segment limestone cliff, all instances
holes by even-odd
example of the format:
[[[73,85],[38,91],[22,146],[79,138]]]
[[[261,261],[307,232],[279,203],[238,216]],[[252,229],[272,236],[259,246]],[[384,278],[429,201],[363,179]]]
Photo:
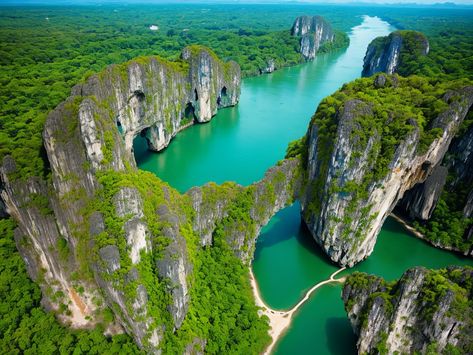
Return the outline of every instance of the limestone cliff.
[[[461,126],[441,163],[435,167],[432,173],[425,182],[417,184],[412,190],[407,192],[396,208],[396,212],[408,218],[424,235],[425,239],[438,247],[459,251],[467,255],[473,255],[473,242],[472,238],[473,224],[472,214],[473,188],[473,126],[471,126],[471,119],[466,119]]]
[[[196,215],[194,222],[194,228],[200,237],[202,245],[212,245],[212,235],[219,225],[224,225],[224,233],[228,244],[237,256],[247,264],[252,260],[256,239],[261,229],[275,213],[296,199],[301,188],[302,179],[299,159],[287,159],[267,171],[263,179],[246,188],[232,183],[228,183],[220,186],[211,183],[201,187],[192,188],[187,193],[191,198]],[[235,216],[234,212],[245,213],[244,218]]]
[[[296,18],[291,29],[291,35],[300,37],[300,51],[305,60],[311,60],[315,58],[317,52],[322,44],[326,42],[332,42],[335,36],[331,26],[322,16],[301,16]]]
[[[240,90],[240,69],[234,62],[223,63],[209,49],[193,46],[183,50],[181,61],[169,62],[156,57],[139,58],[121,65],[114,65],[73,88],[71,96],[50,113],[45,124],[43,135],[50,175],[47,179],[36,177],[26,181],[10,178],[16,171],[15,161],[10,157],[5,158],[1,167],[1,198],[10,214],[18,223],[15,238],[19,249],[26,262],[29,274],[42,288],[44,305],[55,312],[62,321],[74,327],[93,327],[99,322],[112,331],[123,329],[133,336],[138,345],[150,353],[160,353],[163,344],[191,351],[204,348],[208,342],[202,329],[186,328],[175,335],[185,322],[197,322],[195,310],[190,321],[187,316],[190,307],[202,301],[191,297],[194,284],[202,285],[205,274],[200,270],[210,248],[223,241],[234,254],[235,264],[249,263],[258,229],[275,213],[295,198],[299,184],[299,161],[295,159],[285,161],[267,173],[264,179],[246,188],[234,184],[210,185],[193,189],[183,196],[153,175],[137,169],[132,150],[133,138],[139,134],[146,135],[151,149],[161,150],[179,130],[194,122],[209,121],[218,108],[237,104]],[[113,312],[114,321],[105,320],[108,309]]]
[[[235,62],[224,63],[210,51],[197,46],[191,46],[184,49],[181,56],[181,61],[175,62],[164,61],[157,57],[138,58],[124,65],[112,65],[103,72],[91,77],[84,83],[73,88],[72,97],[92,98],[80,112],[85,130],[89,129],[88,135],[93,139],[93,126],[89,127],[88,122],[93,114],[105,115],[110,114],[120,128],[127,154],[131,152],[133,139],[139,134],[144,135],[148,141],[150,149],[158,151],[166,147],[175,133],[195,122],[208,122],[216,113],[218,108],[236,105],[240,94],[240,68]]]
[[[428,54],[429,50],[429,43],[427,39],[422,33],[414,31],[396,31],[385,37],[379,37],[373,40],[369,45],[365,54],[363,67],[362,76],[367,77],[379,72],[384,72],[388,74],[399,73],[403,75],[409,75],[409,62],[414,61],[418,61],[420,57]]]
[[[428,220],[431,216],[437,204],[446,181],[448,170],[445,166],[437,165],[425,181],[416,185],[410,190],[405,195],[397,207],[398,208],[403,210],[412,219]]]
[[[359,354],[371,354],[384,353],[388,354],[403,353],[470,353],[473,349],[473,311],[470,304],[473,298],[473,291],[470,280],[473,276],[473,269],[466,267],[449,267],[448,269],[435,271],[419,267],[407,270],[397,282],[389,283],[378,277],[359,273],[349,275],[343,287],[342,297],[355,334],[359,336],[357,344]]]
[[[415,95],[408,93],[416,87],[416,78],[408,79],[384,76],[383,80],[374,79],[360,79],[343,87],[340,91],[322,102],[312,120],[307,137],[308,158],[307,162],[308,188],[301,201],[303,217],[316,241],[334,261],[342,265],[352,266],[367,257],[373,250],[377,236],[386,218],[404,194],[417,183],[425,181],[435,167],[443,158],[457,129],[473,103],[473,87],[458,88],[454,91],[440,87],[436,101],[441,109],[433,111],[430,90],[425,86],[423,92],[416,89]],[[444,95],[448,92],[454,95]]]

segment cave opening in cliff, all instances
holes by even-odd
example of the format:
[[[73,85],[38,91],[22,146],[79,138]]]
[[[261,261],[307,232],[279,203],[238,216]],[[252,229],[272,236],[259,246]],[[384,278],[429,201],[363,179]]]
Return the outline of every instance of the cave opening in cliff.
[[[123,127],[119,119],[117,117],[116,122],[117,128],[120,134],[123,134]]]
[[[145,100],[145,93],[144,95],[143,91],[139,90],[135,90],[134,92],[134,96],[138,99],[139,102],[141,102]]]
[[[193,105],[189,102],[186,106],[184,112],[184,121],[186,122],[195,121],[196,119],[195,113],[195,109]]]
[[[222,100],[227,97],[227,90],[226,86],[222,86],[224,87],[222,88],[220,94],[217,98],[217,105],[220,107],[222,103]]]
[[[196,89],[194,89],[194,97],[195,101],[198,101],[198,94]]]
[[[147,156],[149,149],[149,140],[147,136],[147,132],[149,128],[144,128],[138,135],[137,134],[133,140],[133,152],[136,163],[138,164],[142,163],[146,156]]]

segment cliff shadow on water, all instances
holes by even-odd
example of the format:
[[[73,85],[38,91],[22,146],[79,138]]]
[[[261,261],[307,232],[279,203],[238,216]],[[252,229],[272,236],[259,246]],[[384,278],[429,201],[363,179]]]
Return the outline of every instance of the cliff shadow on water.
[[[324,261],[329,265],[336,265],[323,251],[315,242],[303,220],[300,215],[300,202],[295,202],[294,204],[285,208],[274,215],[266,226],[264,226],[256,241],[256,246],[254,254],[254,261],[256,261],[261,257],[261,253],[267,248],[269,249],[274,246],[278,245],[293,239],[310,254],[317,258]]]

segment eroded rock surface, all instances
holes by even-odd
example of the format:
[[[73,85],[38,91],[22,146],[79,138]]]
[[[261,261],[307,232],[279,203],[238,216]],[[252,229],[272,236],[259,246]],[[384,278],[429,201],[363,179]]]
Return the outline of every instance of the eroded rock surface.
[[[302,200],[303,217],[311,233],[317,242],[334,261],[345,266],[352,266],[370,255],[373,250],[377,236],[386,218],[404,194],[418,183],[424,182],[443,158],[457,129],[473,103],[473,88],[469,87],[456,91],[456,100],[447,100],[448,104],[442,112],[435,117],[430,118],[428,129],[435,130],[437,137],[426,143],[419,125],[413,117],[396,118],[396,112],[402,112],[401,103],[391,110],[388,101],[384,103],[354,98],[359,94],[358,88],[349,94],[351,88],[347,87],[339,93],[340,101],[336,103],[324,113],[318,111],[308,131],[308,189]],[[393,77],[387,77],[390,86],[379,87],[376,83],[378,79],[374,79],[373,88],[393,99],[396,92],[402,92],[402,87],[407,84],[408,79]],[[377,112],[383,112],[384,118],[377,122],[376,117],[381,117]],[[406,122],[404,128],[397,127],[398,122]],[[402,130],[403,134],[397,135],[395,130]],[[359,83],[372,79],[360,79]],[[395,145],[391,139],[397,139]],[[322,104],[322,109],[329,107]]]
[[[442,353],[453,348],[460,353],[470,353],[473,345],[473,318],[472,309],[467,305],[473,298],[470,280],[473,276],[473,269],[466,267],[453,267],[437,271],[418,267],[406,271],[398,282],[388,283],[378,277],[360,273],[350,275],[344,285],[342,295],[346,310],[354,331],[358,338],[357,347],[360,354],[376,354],[384,351],[389,354],[402,353],[425,353],[429,351],[435,353]]]
[[[300,51],[305,60],[311,60],[315,58],[317,52],[322,44],[326,42],[332,42],[334,39],[334,33],[330,24],[321,16],[301,16],[296,18],[292,27],[291,32],[292,36],[300,36]]]
[[[422,33],[414,31],[396,31],[385,37],[379,37],[373,40],[368,47],[364,59],[362,76],[367,77],[379,72],[383,72],[389,74],[397,73],[402,65],[408,62],[417,60],[419,57],[427,55],[429,51],[429,43],[427,39]],[[409,75],[408,67],[400,74]]]

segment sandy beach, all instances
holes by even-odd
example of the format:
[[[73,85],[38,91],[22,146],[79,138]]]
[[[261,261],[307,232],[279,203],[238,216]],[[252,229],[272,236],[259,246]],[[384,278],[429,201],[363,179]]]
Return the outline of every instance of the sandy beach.
[[[346,269],[347,268],[342,268],[333,273],[328,280],[319,282],[308,290],[304,296],[295,306],[290,309],[285,311],[275,310],[269,307],[263,300],[260,294],[259,289],[252,270],[250,266],[249,270],[250,274],[250,281],[255,299],[256,305],[262,308],[261,313],[265,315],[269,318],[270,329],[269,333],[272,339],[270,344],[262,354],[270,354],[275,344],[279,338],[289,327],[291,323],[293,315],[309,298],[314,291],[323,285],[334,282],[344,282],[345,278],[336,279],[334,278],[337,274]]]

